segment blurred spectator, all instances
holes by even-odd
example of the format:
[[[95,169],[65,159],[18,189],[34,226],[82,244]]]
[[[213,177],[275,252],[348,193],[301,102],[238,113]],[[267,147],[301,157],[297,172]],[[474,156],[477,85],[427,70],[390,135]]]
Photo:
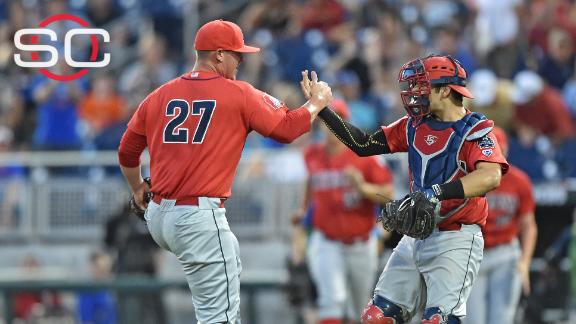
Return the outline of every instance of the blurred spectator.
[[[140,102],[151,92],[156,88],[162,84],[177,76],[177,71],[175,65],[165,59],[166,44],[165,40],[160,36],[155,34],[146,34],[140,39],[139,46],[139,53],[140,59],[128,67],[122,74],[119,81],[119,87],[128,102],[129,109],[135,109]]]
[[[33,82],[32,91],[34,102],[38,105],[37,112],[37,127],[34,134],[34,144],[37,149],[50,150],[56,150],[77,149],[81,147],[81,142],[77,128],[78,117],[77,115],[78,103],[84,94],[86,86],[83,78],[67,82],[56,81],[39,74]],[[59,71],[61,75],[68,75],[74,72],[63,60],[58,63]]]
[[[117,319],[115,301],[111,293],[104,290],[102,291],[91,291],[81,292],[77,294],[77,318],[80,324],[113,324],[117,323]],[[93,252],[90,256],[90,267],[91,279],[95,281],[104,281],[111,279],[111,258],[106,254],[102,252]]]
[[[497,1],[487,0],[476,0],[472,2],[475,5],[477,12],[475,24],[475,42],[476,50],[481,57],[485,58],[486,65],[494,71],[499,77],[510,78],[518,65],[518,41],[520,22],[520,14],[523,10],[523,4],[522,0],[501,0]]]
[[[336,0],[307,0],[302,9],[300,16],[301,27],[305,31],[311,29],[319,29],[328,36],[332,32],[334,32],[335,28],[345,22],[346,14],[345,8]]]
[[[87,0],[86,7],[86,16],[92,23],[96,27],[105,27],[111,22],[120,17],[122,13],[115,0]]]
[[[294,71],[313,70],[322,70],[314,59],[314,54],[323,48],[325,39],[320,32],[314,30],[306,32],[302,35],[284,39],[274,44],[273,50],[275,55],[271,61],[266,63],[278,73],[278,79],[292,82],[296,84],[300,81],[301,74]]]
[[[564,88],[563,92],[563,96],[569,110],[571,114],[573,119],[576,120],[576,74],[575,74],[573,79],[567,82]]]
[[[7,75],[0,74],[0,124],[13,130],[20,126],[24,116],[24,104],[20,95],[12,83],[13,80]]]
[[[529,25],[530,27],[528,38],[530,44],[540,55],[548,52],[548,35],[549,31],[555,28],[559,28],[568,32],[576,42],[576,22],[573,17],[574,13],[574,3],[570,0],[534,0],[530,2],[530,11],[528,16],[531,20]]]
[[[554,154],[553,147],[549,140],[545,136],[539,135],[533,128],[523,125],[519,125],[516,129],[517,138],[510,138],[509,152],[508,161],[522,170],[527,173],[531,180],[536,183],[540,183],[552,180],[557,180],[559,173],[558,166],[554,160]]]
[[[374,108],[364,100],[363,102],[361,95],[360,82],[357,75],[351,71],[341,71],[337,77],[338,90],[348,104],[351,115],[351,120],[353,124],[363,129],[369,130],[373,130],[377,128],[379,124],[379,117]]]
[[[114,270],[117,277],[127,277],[134,276],[138,277],[155,278],[159,269],[160,250],[150,235],[145,223],[130,212],[129,204],[125,204],[124,208],[110,218],[106,224],[104,242],[106,247],[115,255]],[[166,322],[165,311],[162,300],[162,296],[154,292],[143,292],[129,293],[120,293],[118,299],[119,323],[161,324]],[[136,306],[139,312],[134,312]]]
[[[27,323],[38,323],[39,319],[49,316],[63,315],[65,312],[60,297],[56,293],[50,292],[18,292],[13,295],[14,314],[17,319],[23,320]],[[22,271],[22,275],[31,278],[37,278],[42,272],[42,266],[35,255],[26,255],[21,262]]]
[[[111,249],[115,254],[114,270],[118,276],[128,274],[146,276],[155,276],[157,273],[157,260],[159,256],[160,250],[150,235],[144,222],[131,213],[127,203],[123,209],[113,216],[107,221],[104,242],[107,248]]]
[[[253,43],[264,50],[271,49],[284,39],[291,39],[298,38],[300,30],[298,19],[299,6],[292,0],[287,1],[277,0],[261,0],[249,4],[245,10],[241,13],[239,20],[242,27],[245,33],[245,37],[250,37]],[[278,58],[272,51],[267,55],[259,55],[245,56],[243,62],[240,66],[240,74],[245,81],[252,84],[263,86],[267,84],[267,80],[270,76],[275,77],[274,72],[280,70],[275,66],[278,62]],[[190,51],[188,55],[195,58],[194,51]],[[194,62],[190,62],[188,71],[192,68]]]
[[[25,319],[29,318],[34,311],[34,308],[42,308],[42,297],[40,293],[24,292],[15,294],[14,299],[15,317],[21,319]],[[34,256],[29,255],[24,258],[21,265],[25,270],[27,272],[36,272],[41,267],[38,261]]]
[[[139,6],[141,11],[144,15],[139,20],[147,22],[150,20],[150,24],[153,28],[154,33],[160,35],[166,41],[164,45],[170,54],[175,53],[181,53],[183,49],[183,14],[191,13],[195,8],[190,6],[195,2],[178,0],[177,1],[171,0],[157,1],[159,0],[141,0],[136,2]],[[197,16],[202,20],[203,15],[200,11]],[[187,9],[187,5],[192,9]],[[212,2],[221,2],[212,0]]]
[[[8,166],[0,167],[0,228],[8,230],[20,225],[21,221],[21,215],[23,204],[24,183],[25,169],[19,165],[10,165]],[[13,135],[12,131],[8,128],[4,126],[0,126],[0,153],[5,153],[10,151]]]
[[[548,54],[543,57],[539,64],[538,72],[549,85],[559,90],[562,90],[567,81],[574,75],[575,71],[576,57],[574,45],[574,41],[569,33],[564,30],[555,28],[551,30],[548,35]]]
[[[420,9],[423,20],[427,29],[442,28],[449,26],[457,26],[460,20],[465,20],[468,15],[468,7],[460,1],[446,0],[434,0],[432,1],[422,1]]]
[[[563,178],[576,178],[576,137],[566,141],[559,146],[556,151],[556,160],[558,164],[561,174]]]
[[[467,75],[472,75],[477,67],[477,63],[475,58],[470,51],[461,44],[459,37],[460,33],[456,30],[450,27],[444,27],[437,30],[434,35],[435,49],[438,54],[450,55],[459,61],[466,71]]]
[[[293,35],[297,28],[296,19],[298,16],[298,5],[292,0],[285,1],[283,0],[262,0],[249,4],[240,17],[240,24],[247,34],[263,29],[269,31],[276,37],[285,37],[285,35]]]
[[[79,114],[83,121],[88,125],[89,129],[90,138],[98,136],[104,129],[112,125],[120,122],[126,119],[126,106],[122,97],[116,91],[116,82],[112,75],[106,74],[99,74],[94,78],[91,91],[80,101],[79,108]]]
[[[110,42],[108,46],[108,51],[109,51],[111,60],[109,66],[110,71],[118,75],[121,73],[124,67],[137,58],[138,51],[133,44],[136,40],[131,33],[129,25],[124,21],[120,21],[109,28],[110,36]]]
[[[567,108],[559,91],[545,84],[539,75],[531,71],[522,71],[515,76],[514,81],[514,87],[511,93],[511,99],[516,105],[516,110],[514,119],[517,127],[529,127],[535,130],[539,134],[550,136],[554,144],[559,144],[564,140],[573,136],[574,132],[571,116]]]
[[[335,46],[334,52],[329,59],[324,69],[328,73],[333,76],[342,70],[346,70],[355,73],[359,78],[362,94],[367,93],[370,89],[371,84],[369,67],[362,55],[361,46],[361,41],[357,40],[354,30],[349,26],[340,28],[339,36],[336,43],[332,44]]]
[[[475,97],[473,100],[469,100],[472,110],[485,114],[488,118],[493,120],[497,125],[506,130],[510,129],[512,120],[515,113],[515,107],[510,98],[510,93],[512,90],[512,84],[509,80],[503,79],[499,79],[493,71],[486,69],[481,69],[472,74],[469,80],[469,86]]]

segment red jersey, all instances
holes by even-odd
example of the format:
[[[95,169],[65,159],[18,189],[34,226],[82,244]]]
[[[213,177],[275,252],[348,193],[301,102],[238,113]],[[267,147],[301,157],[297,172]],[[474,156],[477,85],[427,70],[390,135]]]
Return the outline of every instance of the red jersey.
[[[128,124],[128,129],[137,134],[145,136],[151,159],[152,192],[164,198],[177,199],[195,196],[219,197],[226,198],[230,196],[233,179],[248,133],[253,130],[267,137],[283,119],[289,111],[282,102],[242,81],[226,79],[215,73],[200,71],[192,71],[161,86],[144,99]]]
[[[381,164],[376,157],[360,157],[347,148],[334,155],[330,155],[326,152],[325,145],[317,144],[309,147],[305,150],[304,157],[309,176],[310,191],[313,208],[312,222],[313,227],[321,231],[329,238],[339,240],[351,240],[368,235],[373,228],[376,221],[376,210],[377,204],[361,197],[359,193],[348,180],[345,170],[351,167],[361,172],[367,182],[377,184],[392,184],[392,177],[389,169]]]
[[[464,141],[459,154],[458,159],[463,168],[465,166],[466,172],[460,171],[455,175],[453,179],[458,179],[475,170],[477,162],[489,162],[501,164],[503,173],[507,173],[508,165],[502,153],[495,136],[490,132],[487,136],[491,147],[487,148],[482,141]],[[466,200],[466,204],[458,210],[446,220],[439,225],[439,229],[446,229],[453,228],[455,224],[478,224],[483,227],[485,225],[488,212],[487,202],[485,197],[474,197]],[[397,152],[408,152],[408,117],[406,116],[387,126],[383,126],[388,145],[392,153]],[[430,128],[425,124],[421,124],[416,135],[415,141],[420,144],[425,143],[422,147],[426,147],[426,145],[440,145],[450,137],[445,131],[437,131]],[[454,200],[446,200],[442,202],[441,214],[445,214],[445,211],[451,210],[465,202],[462,200],[452,199]],[[411,179],[414,175],[410,174]]]
[[[530,213],[534,213],[535,205],[531,182],[528,176],[518,168],[511,166],[509,172],[502,177],[500,186],[487,194],[489,212],[485,228],[483,230],[484,239],[486,248],[488,248],[511,242],[518,235],[519,227],[519,223],[523,217]]]

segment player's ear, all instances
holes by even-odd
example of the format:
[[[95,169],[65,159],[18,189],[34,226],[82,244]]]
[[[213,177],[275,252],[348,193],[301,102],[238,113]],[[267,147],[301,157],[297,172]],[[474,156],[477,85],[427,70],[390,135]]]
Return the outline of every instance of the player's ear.
[[[215,56],[216,60],[218,63],[222,63],[224,59],[224,50],[220,49],[217,49],[215,52]]]
[[[447,86],[443,86],[441,89],[441,95],[444,97],[449,97],[451,94],[452,89],[451,88]]]

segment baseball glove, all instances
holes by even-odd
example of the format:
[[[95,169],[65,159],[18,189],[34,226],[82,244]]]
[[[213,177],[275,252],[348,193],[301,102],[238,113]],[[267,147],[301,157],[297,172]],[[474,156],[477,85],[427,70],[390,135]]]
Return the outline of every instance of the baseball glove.
[[[400,200],[396,200],[386,203],[378,219],[386,230],[390,231],[394,230],[402,234],[418,239],[425,239],[432,233],[436,225],[436,217],[439,211],[440,203],[437,198],[429,199],[423,192],[413,192]]]
[[[144,215],[146,210],[141,208],[137,205],[133,194],[132,195],[129,202],[131,212],[140,218],[140,219],[145,221]],[[152,192],[146,192],[144,197],[144,201],[147,203],[151,200],[152,196]],[[149,189],[151,186],[151,178],[147,176],[144,180],[148,185]]]
[[[287,265],[289,279],[285,289],[290,304],[295,307],[299,307],[312,300],[316,294],[315,287],[306,263],[294,264],[288,260]]]

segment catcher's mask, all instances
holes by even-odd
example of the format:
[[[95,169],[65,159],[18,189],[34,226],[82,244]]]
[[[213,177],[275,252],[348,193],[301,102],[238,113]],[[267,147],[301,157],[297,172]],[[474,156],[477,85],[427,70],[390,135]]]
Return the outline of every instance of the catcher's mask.
[[[401,99],[404,107],[407,112],[418,125],[424,117],[430,114],[430,104],[429,97],[432,87],[435,87],[447,85],[452,89],[465,97],[473,98],[472,93],[465,87],[467,75],[465,70],[458,61],[450,56],[431,55],[426,57],[413,60],[403,65],[399,72],[398,79],[400,90]]]

